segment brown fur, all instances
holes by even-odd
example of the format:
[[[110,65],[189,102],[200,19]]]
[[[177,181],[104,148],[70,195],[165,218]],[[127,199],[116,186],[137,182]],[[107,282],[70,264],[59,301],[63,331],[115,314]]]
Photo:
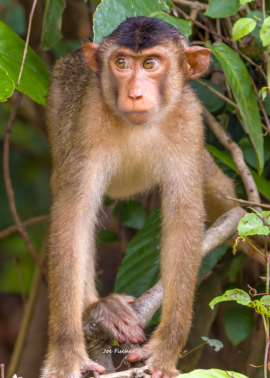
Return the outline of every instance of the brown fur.
[[[136,68],[135,78],[120,79],[108,63],[110,55],[122,48],[107,38],[98,51],[93,65],[99,65],[95,76],[86,65],[82,51],[72,53],[57,62],[53,71],[48,97],[47,120],[53,163],[53,172],[51,181],[53,200],[51,214],[49,265],[50,316],[49,329],[49,349],[42,377],[69,378],[79,378],[81,370],[93,369],[102,372],[102,367],[92,362],[86,355],[82,329],[82,313],[85,305],[91,302],[97,318],[100,316],[113,335],[141,342],[144,337],[134,313],[128,312],[132,330],[124,326],[115,316],[115,312],[127,316],[127,308],[124,300],[119,297],[113,306],[111,298],[98,302],[98,295],[95,288],[95,225],[98,220],[98,213],[105,195],[118,199],[128,198],[136,193],[147,192],[158,186],[161,192],[162,210],[161,272],[164,290],[161,320],[160,324],[140,357],[149,359],[149,363],[153,370],[153,377],[167,377],[177,374],[175,368],[179,352],[186,342],[191,324],[192,306],[197,273],[201,262],[200,253],[204,230],[204,184],[207,189],[206,202],[217,203],[214,218],[231,207],[224,202],[223,193],[234,195],[232,183],[215,165],[210,155],[205,151],[201,105],[188,83],[188,77],[193,75],[192,64],[188,65],[187,44],[182,37],[178,43],[168,41],[162,45],[136,52],[134,59],[141,59],[141,54],[161,51],[168,58],[166,70],[155,79],[148,80],[141,68]],[[118,95],[128,87],[126,105],[131,104],[130,93],[141,85],[147,92],[143,104],[156,106],[153,118],[144,123],[134,125],[124,117],[117,105]],[[204,69],[208,66],[202,57]],[[115,326],[120,332],[113,333]],[[151,95],[151,84],[155,94]],[[126,48],[127,53],[135,54]],[[194,71],[198,76],[198,67]],[[116,92],[111,89],[115,85]]]

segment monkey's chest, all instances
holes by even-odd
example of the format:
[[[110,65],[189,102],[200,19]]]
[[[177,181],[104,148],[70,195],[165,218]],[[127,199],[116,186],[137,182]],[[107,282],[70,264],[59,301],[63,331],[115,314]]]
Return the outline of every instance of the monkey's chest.
[[[111,173],[107,188],[107,196],[114,198],[127,198],[133,195],[147,191],[150,191],[154,186],[158,185],[159,179],[159,166],[158,159],[155,155],[154,151],[147,149],[147,146],[143,146],[142,142],[142,148],[132,149],[127,145],[125,149],[122,149],[114,160],[115,164],[111,171]]]

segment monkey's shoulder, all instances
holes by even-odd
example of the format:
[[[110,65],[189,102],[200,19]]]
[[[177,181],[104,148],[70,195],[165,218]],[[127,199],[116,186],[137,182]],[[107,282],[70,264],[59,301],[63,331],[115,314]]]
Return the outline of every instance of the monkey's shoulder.
[[[75,86],[75,87],[79,84],[84,82],[88,79],[91,74],[91,71],[86,64],[85,61],[82,50],[78,50],[73,52],[72,52],[65,56],[59,59],[54,66],[52,71],[51,82],[51,87],[56,82],[58,86],[62,86],[64,90],[68,87]]]

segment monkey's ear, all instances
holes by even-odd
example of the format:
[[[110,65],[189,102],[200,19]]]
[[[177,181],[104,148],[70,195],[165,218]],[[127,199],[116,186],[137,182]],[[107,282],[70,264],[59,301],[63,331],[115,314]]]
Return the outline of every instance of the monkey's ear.
[[[82,45],[81,48],[83,49],[85,60],[89,68],[95,73],[97,73],[99,68],[99,63],[97,59],[97,54],[99,50],[100,46],[97,44],[93,42]]]
[[[207,69],[209,65],[209,56],[211,52],[211,50],[203,47],[197,46],[193,46],[184,51],[186,54],[188,59],[188,63],[190,67],[190,71],[189,75],[191,79],[194,79],[202,75]]]

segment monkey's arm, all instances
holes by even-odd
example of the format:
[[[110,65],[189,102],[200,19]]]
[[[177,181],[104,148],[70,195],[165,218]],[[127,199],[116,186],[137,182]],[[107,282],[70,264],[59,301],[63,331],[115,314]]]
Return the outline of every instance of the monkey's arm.
[[[176,366],[180,350],[186,343],[191,324],[193,300],[197,275],[201,260],[200,255],[204,229],[204,214],[202,180],[202,173],[196,167],[200,159],[193,163],[180,158],[179,160],[186,170],[174,168],[168,176],[162,188],[162,228],[161,263],[161,274],[164,291],[160,324],[154,333],[148,345],[140,351],[130,354],[128,359],[132,362],[141,359],[146,359],[148,364],[152,369],[152,378],[170,378],[177,375]]]
[[[48,353],[42,375],[43,377],[68,378],[66,377],[79,378],[82,371],[95,370],[102,373],[105,369],[89,359],[85,351],[81,316],[83,308],[84,293],[87,276],[87,266],[92,266],[92,276],[90,277],[93,295],[96,295],[94,284],[94,230],[97,213],[102,200],[104,183],[98,161],[91,161],[86,164],[79,151],[73,150],[61,168],[53,173],[52,182],[53,201],[52,201],[48,264],[50,309],[49,330],[49,344]]]

